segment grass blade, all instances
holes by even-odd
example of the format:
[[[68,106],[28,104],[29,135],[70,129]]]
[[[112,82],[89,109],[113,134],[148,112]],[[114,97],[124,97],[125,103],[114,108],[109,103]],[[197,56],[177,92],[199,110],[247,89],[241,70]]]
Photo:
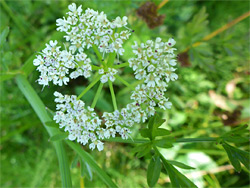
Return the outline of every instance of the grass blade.
[[[22,92],[28,101],[29,102],[43,124],[50,136],[51,137],[61,132],[58,129],[46,126],[45,125],[46,122],[51,121],[51,118],[49,117],[45,107],[43,103],[37,94],[28,81],[24,75],[19,75],[16,77],[16,81],[19,88]],[[62,187],[72,187],[71,177],[70,173],[68,160],[62,141],[57,141],[52,143],[54,146],[56,150],[57,156],[59,162],[59,166],[62,182]]]

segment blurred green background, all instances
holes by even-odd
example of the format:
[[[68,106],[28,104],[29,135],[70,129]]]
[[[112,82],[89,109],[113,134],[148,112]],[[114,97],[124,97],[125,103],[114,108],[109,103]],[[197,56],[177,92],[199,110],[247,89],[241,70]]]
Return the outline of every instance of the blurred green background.
[[[141,42],[159,37],[166,41],[172,36],[177,42],[176,46],[179,60],[177,72],[179,76],[178,81],[169,84],[167,95],[173,104],[173,109],[161,112],[163,116],[167,121],[164,125],[167,129],[172,130],[172,135],[178,138],[187,137],[218,136],[234,126],[249,123],[250,117],[249,80],[249,17],[243,20],[196,47],[191,47],[191,45],[202,40],[206,36],[249,11],[249,1],[185,1],[173,0],[166,3],[158,11],[158,15],[164,15],[163,22],[154,23],[157,27],[149,28],[145,20],[138,16],[137,11],[147,1],[94,1],[75,1],[77,5],[105,12],[110,20],[118,16],[128,16],[129,28],[136,30],[125,45],[125,54],[121,59],[124,63],[133,55],[130,47],[134,40]],[[1,142],[0,146],[1,154],[1,164],[0,187],[59,187],[61,183],[58,164],[54,149],[48,140],[49,136],[33,110],[16,85],[14,78],[9,80],[1,81]],[[5,42],[1,40],[1,73],[16,71],[29,59],[34,59],[34,54],[43,48],[48,40],[56,38],[64,42],[61,34],[56,31],[56,19],[63,17],[67,11],[67,6],[73,1],[33,1],[29,0],[17,1],[5,1],[0,2],[1,39],[4,30],[9,29]],[[220,145],[208,143],[191,143],[187,144],[175,144],[174,148],[162,151],[168,159],[174,159],[197,168],[193,170],[182,171],[191,178],[198,187],[249,187],[249,174],[244,167],[242,173],[236,173],[229,164],[227,156]],[[135,158],[131,151],[133,144],[106,143],[104,152],[91,151],[84,147],[120,187],[147,187],[146,176],[146,171],[149,161],[147,157],[140,159]],[[53,93],[56,90],[66,94],[79,94],[89,82],[81,78],[70,82],[68,86],[60,87],[52,86],[41,91],[41,87],[35,82],[39,74],[33,70],[28,79],[48,108],[55,109]],[[80,168],[71,168],[73,187],[80,187],[82,182],[87,187],[106,187],[94,173],[92,181],[81,177]],[[117,81],[115,85],[119,107],[125,106],[129,101],[129,90]],[[108,88],[105,88],[96,108],[100,111],[112,111],[112,104]],[[131,84],[134,80],[133,73],[130,68],[121,69],[121,73]],[[156,187],[170,187],[166,173],[162,173]],[[96,86],[83,98],[87,104],[91,103]],[[133,137],[139,137],[138,129],[146,125],[137,125],[133,131]],[[71,162],[76,154],[72,150],[66,148]],[[240,147],[244,150],[249,151],[249,144]],[[156,7],[163,1],[151,1]],[[91,59],[95,60],[95,56],[91,55]],[[149,14],[144,8],[145,15]],[[153,21],[148,18],[147,22]],[[196,174],[192,174],[195,170]]]

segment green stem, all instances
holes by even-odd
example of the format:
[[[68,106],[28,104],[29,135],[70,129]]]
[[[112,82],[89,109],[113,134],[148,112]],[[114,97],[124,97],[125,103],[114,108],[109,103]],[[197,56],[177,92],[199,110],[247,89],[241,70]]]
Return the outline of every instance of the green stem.
[[[93,101],[91,105],[91,108],[94,108],[96,104],[101,93],[103,87],[103,83],[101,81],[99,85],[99,86]]]
[[[127,63],[123,63],[119,65],[114,65],[113,68],[117,68],[116,69],[125,67],[129,66],[129,65],[128,61]]]
[[[92,47],[98,58],[98,59],[105,68],[106,66],[106,65],[100,52],[99,51],[97,46],[93,44]]]
[[[117,75],[114,76],[125,85],[131,89],[134,90],[134,87],[121,77]]]
[[[56,128],[45,126],[45,122],[52,121],[47,112],[45,106],[37,94],[28,81],[24,75],[19,75],[16,77],[16,81],[19,88],[26,98],[36,113],[43,124],[45,128],[51,137],[55,135],[60,133],[60,131]],[[63,143],[62,141],[51,142],[54,145],[59,163],[59,167],[62,181],[62,187],[72,187],[71,178],[69,167],[68,158],[64,148]]]
[[[114,142],[123,143],[138,144],[145,143],[149,143],[150,141],[151,140],[143,139],[132,139],[134,140],[129,139],[125,140],[127,139],[122,139],[121,137],[117,137],[113,138],[112,137],[108,139],[104,139],[103,141]]]
[[[114,110],[117,110],[116,98],[115,95],[112,82],[110,80],[108,81],[111,95],[112,99],[112,103],[113,103]]]
[[[209,137],[206,137],[202,138],[182,138],[176,139],[175,143],[176,142],[183,142],[181,143],[186,142],[212,142],[217,140],[217,138]]]
[[[114,52],[112,53],[110,53],[108,59],[107,64],[109,68],[113,63],[114,65],[115,56],[116,58],[116,53]]]
[[[85,94],[99,81],[101,77],[101,75],[97,76],[88,86],[89,87],[86,87],[83,91],[77,98],[78,99],[79,99]]]
[[[178,143],[193,142],[212,142],[217,140],[219,138],[211,137],[206,137],[202,138],[180,138],[176,139],[174,143]],[[134,144],[147,143],[151,141],[147,139],[132,139],[134,140],[129,139],[125,140],[121,138],[118,137],[114,138],[104,139],[104,141],[116,142],[125,143],[129,143],[133,144],[136,143]]]

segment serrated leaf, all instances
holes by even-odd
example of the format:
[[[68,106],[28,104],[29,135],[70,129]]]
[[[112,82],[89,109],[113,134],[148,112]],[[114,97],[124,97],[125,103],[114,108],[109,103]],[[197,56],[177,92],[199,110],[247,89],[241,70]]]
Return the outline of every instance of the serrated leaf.
[[[65,133],[60,133],[58,134],[57,134],[51,137],[50,140],[50,141],[54,142],[55,141],[59,141],[63,140],[69,136]]]
[[[167,160],[167,162],[173,165],[183,169],[194,169],[196,168],[192,167],[180,162],[171,160]]]
[[[59,128],[58,124],[54,121],[47,121],[49,122],[45,122],[45,125],[50,127]]]
[[[152,158],[150,161],[147,172],[147,182],[150,187],[153,187],[157,182],[159,178],[161,170],[161,163],[160,158],[158,155],[156,158]]]
[[[198,187],[185,176],[176,169],[172,164],[168,163],[166,159],[163,156],[162,159],[163,165],[169,175],[169,177],[171,181],[172,187],[180,187],[178,188],[185,187],[196,187],[196,188]]]
[[[158,140],[156,140],[153,142],[155,146],[163,148],[169,148],[173,147],[173,144],[172,143],[174,142],[174,138],[172,137],[167,137],[169,138],[165,138]]]
[[[144,128],[139,131],[142,137],[147,138],[151,138],[151,133],[149,129],[145,128]]]
[[[241,167],[240,162],[249,170],[250,170],[250,153],[245,151],[243,151],[232,146],[226,143],[223,143],[222,145],[226,151],[230,161],[234,167],[237,172],[239,172],[241,171]]]
[[[79,156],[80,155],[76,154],[71,164],[71,168],[76,168],[79,160]]]
[[[208,19],[207,21],[208,14],[206,12],[206,8],[204,7],[202,7],[198,13],[192,18],[192,21],[187,24],[187,33],[189,37],[192,37],[192,42],[194,42],[200,39],[202,35],[207,32]]]
[[[140,158],[144,156],[151,151],[151,149],[152,145],[148,143],[146,144],[145,144],[141,151],[138,152],[136,156],[136,157]]]

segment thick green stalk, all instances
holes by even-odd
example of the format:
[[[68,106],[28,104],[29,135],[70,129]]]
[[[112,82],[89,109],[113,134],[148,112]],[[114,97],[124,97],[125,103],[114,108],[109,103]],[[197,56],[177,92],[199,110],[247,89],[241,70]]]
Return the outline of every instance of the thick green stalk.
[[[116,99],[114,91],[112,82],[110,80],[108,81],[111,95],[113,105],[114,109],[115,110],[119,109],[117,107]]]
[[[99,85],[99,86],[93,101],[91,105],[91,108],[94,108],[96,104],[101,93],[103,87],[103,83],[101,81]]]
[[[34,110],[43,124],[50,136],[51,137],[54,135],[61,133],[58,129],[46,126],[44,122],[51,121],[51,119],[48,114],[43,103],[37,94],[28,81],[24,75],[18,75],[16,78],[17,85],[31,105]],[[68,159],[63,145],[62,141],[57,141],[52,143],[54,146],[56,150],[57,156],[59,163],[59,167],[61,175],[62,183],[62,187],[72,187],[71,178],[69,167]]]
[[[97,76],[83,91],[77,98],[78,99],[79,99],[85,94],[99,81],[101,77],[101,75]]]
[[[134,90],[134,87],[125,80],[119,76],[117,75],[114,76],[119,80],[125,85],[131,89]]]

